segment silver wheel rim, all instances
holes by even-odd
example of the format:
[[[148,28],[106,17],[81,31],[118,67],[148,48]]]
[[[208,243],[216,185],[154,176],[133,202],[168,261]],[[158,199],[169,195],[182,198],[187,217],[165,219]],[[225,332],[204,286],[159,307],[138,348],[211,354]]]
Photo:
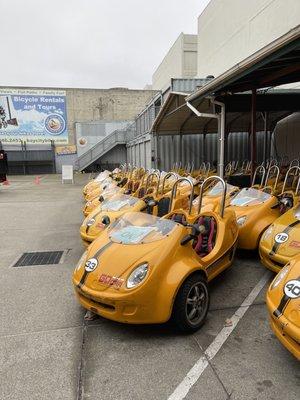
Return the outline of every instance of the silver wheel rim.
[[[186,301],[186,316],[188,321],[191,325],[195,325],[199,324],[205,316],[207,308],[208,302],[208,294],[206,286],[201,282],[196,282],[190,289],[187,296]]]

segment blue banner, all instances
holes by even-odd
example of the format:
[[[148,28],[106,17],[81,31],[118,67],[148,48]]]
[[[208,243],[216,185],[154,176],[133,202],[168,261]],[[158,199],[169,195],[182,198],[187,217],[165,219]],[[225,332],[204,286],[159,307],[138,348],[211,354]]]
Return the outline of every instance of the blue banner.
[[[46,143],[52,140],[59,144],[63,144],[68,143],[67,118],[66,105],[66,92],[54,90],[41,90],[11,89],[0,89],[0,140],[5,143],[14,143],[22,141],[33,143]]]

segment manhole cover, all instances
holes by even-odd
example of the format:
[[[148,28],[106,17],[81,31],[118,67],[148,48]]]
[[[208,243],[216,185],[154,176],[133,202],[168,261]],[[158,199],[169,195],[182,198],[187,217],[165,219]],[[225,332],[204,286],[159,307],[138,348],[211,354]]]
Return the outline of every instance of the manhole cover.
[[[50,251],[48,252],[33,252],[23,253],[22,255],[13,266],[14,267],[34,266],[35,265],[47,265],[58,264],[60,261],[64,252],[65,251]]]

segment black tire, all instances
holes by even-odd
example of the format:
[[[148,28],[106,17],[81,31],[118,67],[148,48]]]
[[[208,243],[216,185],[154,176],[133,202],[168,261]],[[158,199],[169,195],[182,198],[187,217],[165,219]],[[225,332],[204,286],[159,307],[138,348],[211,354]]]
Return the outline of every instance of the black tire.
[[[184,281],[177,294],[173,307],[172,316],[171,318],[177,329],[183,332],[190,333],[196,332],[204,324],[209,307],[210,299],[207,282],[205,278],[200,274],[193,274]],[[197,298],[197,289],[198,287],[199,295]],[[193,312],[197,313],[192,317]],[[194,304],[190,304],[193,300]]]

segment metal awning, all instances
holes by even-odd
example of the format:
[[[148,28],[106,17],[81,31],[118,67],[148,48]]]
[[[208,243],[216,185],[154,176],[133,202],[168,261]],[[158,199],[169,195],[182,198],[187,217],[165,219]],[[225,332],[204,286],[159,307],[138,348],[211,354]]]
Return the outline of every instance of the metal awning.
[[[247,91],[247,90],[278,86],[284,84],[296,82],[300,81],[300,25],[299,25],[284,35],[269,44],[234,66],[196,91],[186,99],[194,104],[200,101],[204,96],[215,94],[220,94],[223,92],[229,92],[234,93]]]
[[[278,121],[295,111],[299,111],[299,91],[286,92],[262,90],[267,88],[300,81],[300,24],[293,29],[211,81],[186,98],[184,103],[184,95],[171,93],[161,110],[153,125],[153,131],[156,135],[205,133],[218,132],[220,142],[218,162],[220,177],[224,176],[225,148],[225,140],[227,132],[251,132],[251,157],[253,173],[256,161],[256,132],[262,130],[266,132],[273,129]]]
[[[171,92],[166,100],[153,124],[152,131],[160,135],[198,134],[215,133],[218,131],[218,124],[217,119],[213,118],[197,117],[193,111],[188,107],[185,99],[187,94]],[[268,130],[273,130],[277,122],[295,111],[299,111],[300,97],[300,90],[289,89],[287,90],[274,90],[263,92],[257,94],[257,131],[266,129],[263,114],[268,111]],[[224,103],[226,108],[226,132],[248,132],[251,124],[251,92],[247,93],[231,94],[216,97],[216,100]],[[203,98],[196,108],[200,113],[215,113],[215,107],[210,98]]]

